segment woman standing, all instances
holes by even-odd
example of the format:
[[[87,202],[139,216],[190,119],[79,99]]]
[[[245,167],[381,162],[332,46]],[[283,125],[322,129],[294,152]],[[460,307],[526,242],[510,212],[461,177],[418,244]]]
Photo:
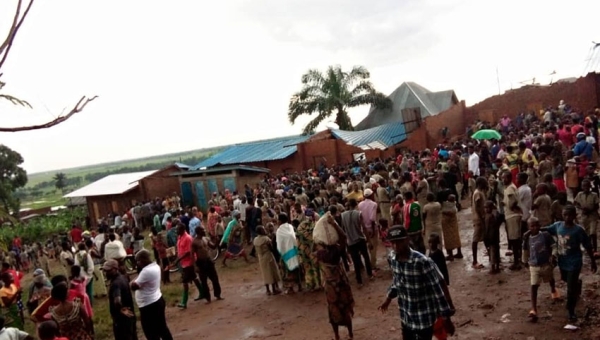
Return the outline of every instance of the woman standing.
[[[22,311],[21,312],[17,303],[21,296],[21,290],[15,285],[13,276],[10,272],[5,272],[0,275],[0,278],[4,285],[0,290],[0,300],[2,308],[2,313],[5,317],[5,326],[16,328],[23,330],[24,323],[24,319]]]
[[[298,249],[303,269],[305,286],[310,292],[321,288],[322,286],[320,273],[316,258],[313,252],[313,238],[314,222],[310,221],[305,221],[299,224],[296,234],[298,242]]]
[[[33,273],[33,281],[29,289],[29,293],[28,297],[27,308],[30,315],[37,307],[41,301],[45,301],[50,295],[52,287],[50,280],[46,276],[44,270],[37,268]]]
[[[276,237],[277,249],[280,255],[281,255],[282,267],[284,274],[284,285],[287,294],[293,294],[294,292],[293,285],[298,285],[299,292],[301,291],[300,274],[300,261],[298,253],[298,246],[294,229],[292,225],[287,222],[289,222],[287,214],[281,213],[278,217],[279,224],[280,224],[276,232]]]
[[[60,283],[52,288],[51,297],[59,301],[58,305],[50,308],[50,313],[54,321],[58,324],[61,335],[71,340],[93,340],[93,330],[91,318],[88,316],[78,300],[70,301],[67,300],[68,294],[68,288],[66,284]]]
[[[265,228],[262,226],[258,226],[256,230],[258,235],[253,242],[257,255],[263,279],[266,289],[268,295],[277,295],[281,293],[277,283],[282,280],[281,278],[278,267],[272,252],[273,247],[271,239],[267,235]],[[271,285],[273,291],[271,292],[269,285]]]
[[[319,262],[324,283],[324,288],[327,300],[329,320],[332,326],[336,340],[340,340],[339,331],[339,326],[344,326],[348,328],[349,338],[353,338],[352,318],[354,313],[354,301],[350,283],[341,261],[341,257],[343,249],[339,244],[345,244],[346,235],[331,215],[327,221],[336,229],[339,236],[339,243],[331,245],[318,244],[317,258]]]

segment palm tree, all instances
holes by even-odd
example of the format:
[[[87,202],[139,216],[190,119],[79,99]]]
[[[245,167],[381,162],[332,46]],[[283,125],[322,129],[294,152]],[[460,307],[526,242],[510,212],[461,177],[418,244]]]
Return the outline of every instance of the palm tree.
[[[303,86],[301,90],[293,95],[290,101],[288,115],[289,120],[293,125],[298,117],[305,114],[310,115],[317,113],[316,117],[304,127],[303,134],[311,134],[321,123],[335,113],[335,122],[341,130],[353,130],[353,126],[347,112],[348,108],[356,107],[362,105],[371,104],[381,108],[391,107],[391,100],[381,93],[376,91],[369,80],[370,74],[364,67],[356,66],[348,73],[342,71],[340,66],[330,66],[325,74],[315,69],[309,70],[301,79]]]
[[[58,174],[57,172],[53,178],[53,179],[55,182],[55,187],[60,190],[62,191],[67,185],[67,178],[65,173],[59,172]]]

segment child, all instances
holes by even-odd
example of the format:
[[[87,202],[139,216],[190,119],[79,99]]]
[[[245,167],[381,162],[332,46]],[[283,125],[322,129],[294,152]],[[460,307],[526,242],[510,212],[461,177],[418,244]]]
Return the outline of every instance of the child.
[[[567,193],[565,192],[558,192],[556,198],[553,202],[551,206],[551,216],[553,220],[553,222],[562,221],[563,219],[562,212],[564,208],[567,204]]]
[[[553,276],[554,264],[554,258],[555,242],[552,236],[547,232],[540,232],[540,221],[535,217],[531,217],[528,221],[529,231],[524,234],[522,261],[529,264],[531,287],[531,298],[532,308],[529,313],[529,317],[532,322],[536,322],[538,318],[537,313],[537,294],[539,286],[542,282],[548,282],[550,286],[552,299],[557,300],[560,296],[555,287],[555,281]]]
[[[578,169],[576,165],[576,161],[573,159],[567,160],[567,167],[565,171],[566,179],[566,186],[571,193],[573,197],[577,196],[579,184]]]
[[[445,258],[441,249],[441,242],[440,235],[436,233],[431,233],[428,240],[429,250],[429,256],[437,266],[444,278],[446,285],[449,285],[449,274],[446,263]]]
[[[600,202],[600,200],[597,193],[591,191],[591,181],[587,179],[584,179],[581,184],[582,191],[578,193],[574,200],[574,203],[578,212],[578,221],[590,237],[593,251],[597,253],[597,248],[596,225],[599,219],[598,209]]]
[[[387,250],[391,250],[392,245],[390,241],[388,239],[387,241],[388,229],[388,221],[389,220],[381,218],[383,219],[379,219],[379,223],[380,227],[379,231],[380,233],[380,238],[382,241],[384,246]]]
[[[60,334],[58,326],[56,322],[52,320],[48,321],[45,321],[40,324],[37,331],[40,340],[69,340],[63,337],[59,337]],[[30,336],[24,339],[34,339]]]
[[[491,265],[489,274],[495,274],[500,272],[500,234],[499,229],[502,221],[496,209],[494,202],[488,200],[485,204],[485,210],[484,237],[484,245],[488,250],[490,266]]]
[[[534,200],[532,206],[532,210],[535,216],[539,221],[542,226],[547,226],[552,223],[551,208],[552,202],[550,197],[547,193],[548,186],[544,183],[539,183],[536,188],[534,195]]]
[[[220,243],[224,233],[224,227],[223,220],[222,216],[218,215],[217,217],[217,221],[215,227],[216,233],[216,237],[217,239],[215,244],[219,244]]]

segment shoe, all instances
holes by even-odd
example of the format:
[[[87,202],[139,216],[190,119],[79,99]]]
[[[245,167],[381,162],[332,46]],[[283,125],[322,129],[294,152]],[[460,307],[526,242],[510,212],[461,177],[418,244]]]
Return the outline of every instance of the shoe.
[[[177,307],[178,308],[182,310],[188,309],[187,308],[187,306],[182,304],[178,304]]]
[[[201,296],[196,297],[194,300],[194,301],[198,301],[203,299],[203,296],[199,295]]]
[[[453,258],[459,259],[463,259],[463,255],[462,254],[458,254],[453,256],[455,257]]]

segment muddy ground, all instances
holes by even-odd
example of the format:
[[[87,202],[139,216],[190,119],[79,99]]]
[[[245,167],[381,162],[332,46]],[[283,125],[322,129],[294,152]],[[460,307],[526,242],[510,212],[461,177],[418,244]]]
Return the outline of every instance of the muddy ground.
[[[487,267],[482,270],[473,270],[470,265],[472,257],[470,242],[472,233],[470,224],[471,212],[469,208],[459,212],[464,259],[448,263],[451,283],[450,288],[457,310],[454,320],[457,330],[454,339],[524,339],[549,340],[600,339],[600,276],[591,274],[587,258],[582,275],[584,282],[584,294],[578,305],[581,329],[576,331],[562,330],[566,323],[566,311],[563,303],[553,303],[547,285],[540,288],[538,313],[541,319],[535,324],[529,323],[527,316],[530,306],[529,273],[527,269],[516,272],[508,271],[509,259],[503,256],[503,272],[496,275],[487,274],[488,262],[480,248],[480,261]],[[191,302],[187,310],[181,311],[173,307],[177,302],[170,300],[167,315],[169,326],[176,340],[199,339],[280,339],[293,340],[308,339],[312,340],[333,338],[327,315],[324,292],[303,293],[290,296],[266,296],[256,260],[247,265],[242,259],[231,263],[229,268],[218,267],[225,300],[206,305],[202,302]],[[394,302],[385,316],[377,312],[378,305],[382,302],[391,279],[390,270],[381,270],[375,280],[358,289],[355,283],[354,274],[350,273],[356,305],[354,319],[355,339],[401,339],[399,315]],[[556,284],[564,297],[566,286],[560,282]],[[384,257],[377,260],[382,269],[386,267]],[[502,256],[506,250],[506,240],[503,241]],[[347,338],[347,332],[342,328],[342,338]],[[380,255],[386,251],[381,247]]]

